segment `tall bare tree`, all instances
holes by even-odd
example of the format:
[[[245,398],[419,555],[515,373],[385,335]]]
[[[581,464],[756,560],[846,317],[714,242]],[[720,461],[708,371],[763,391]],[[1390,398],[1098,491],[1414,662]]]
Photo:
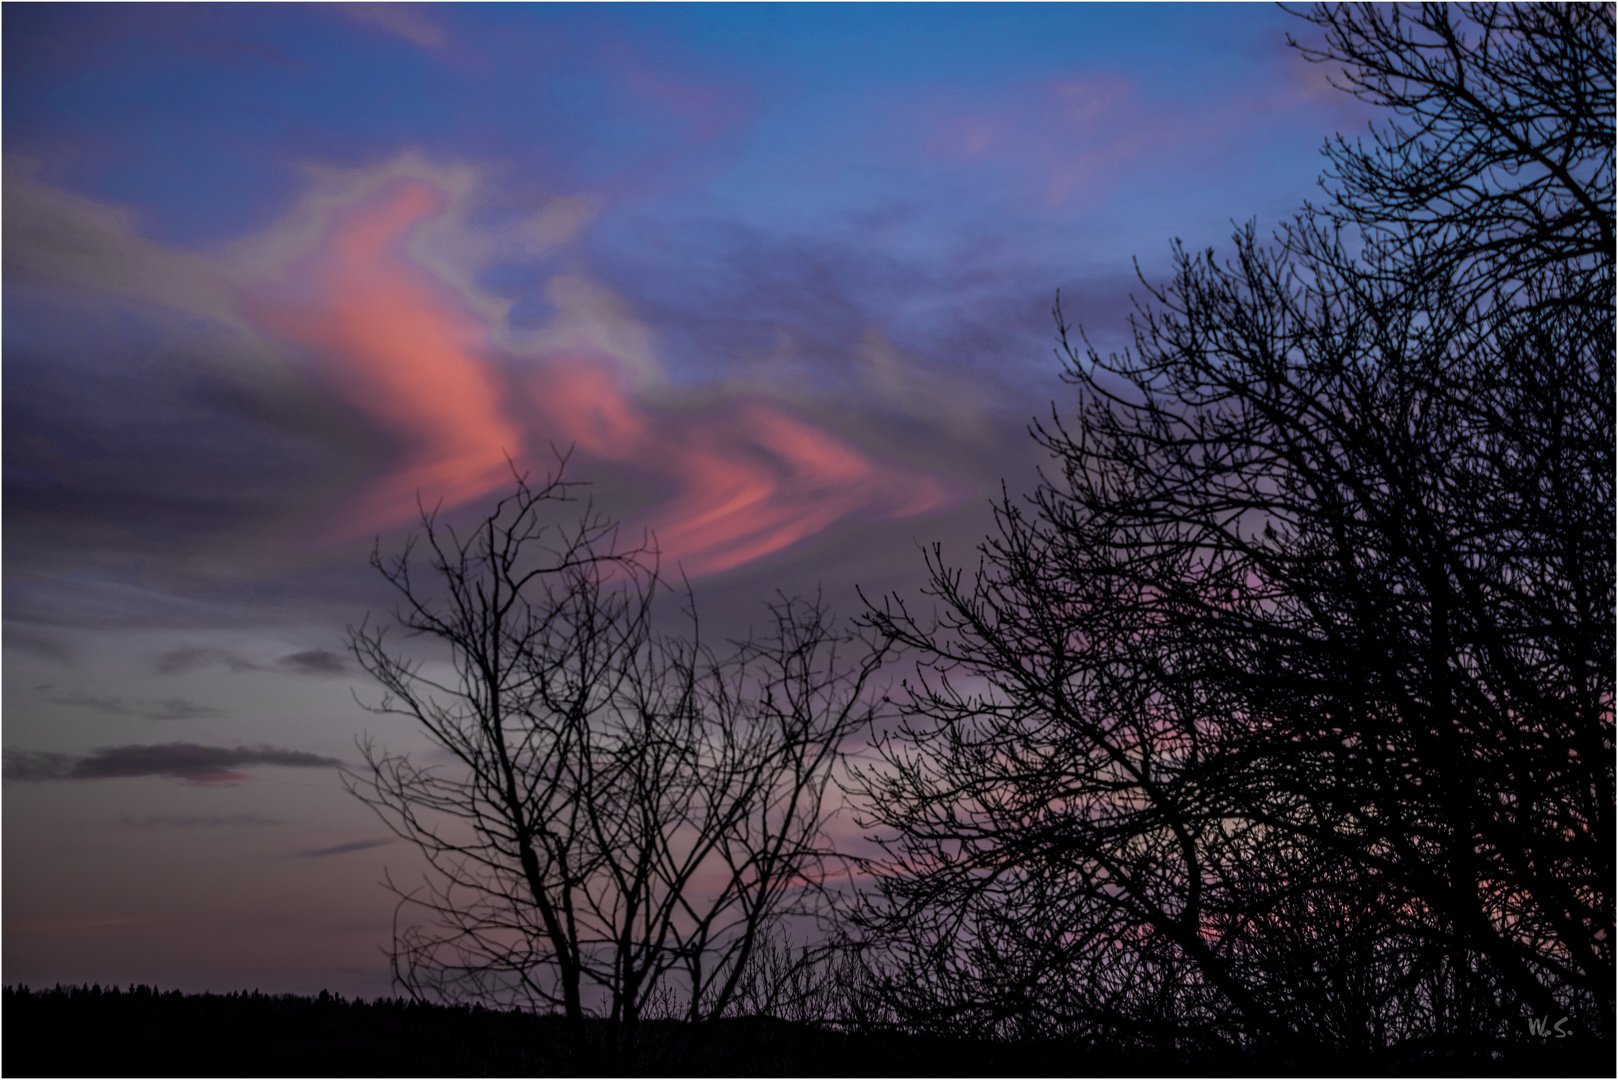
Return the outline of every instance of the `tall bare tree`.
[[[570,489],[557,477],[535,487],[518,477],[514,491],[465,534],[424,510],[420,535],[396,555],[373,554],[372,563],[400,595],[394,621],[405,634],[434,641],[444,655],[409,657],[369,621],[349,633],[355,656],[387,693],[375,710],[414,719],[440,751],[425,762],[364,745],[367,770],[349,777],[350,788],[425,855],[431,871],[419,886],[395,885],[401,901],[393,954],[396,980],[413,995],[562,1012],[581,1065],[633,1068],[648,1006],[687,1020],[688,1051],[731,1003],[756,951],[784,919],[811,912],[830,852],[824,834],[827,787],[845,735],[868,721],[864,684],[881,660],[881,649],[852,648],[817,602],[784,599],[771,606],[768,633],[718,652],[700,641],[689,592],[663,585],[653,547],[621,548],[614,525],[587,507],[572,522],[558,516]],[[660,631],[653,610],[672,591],[686,600],[683,637]]]
[[[1613,1039],[1614,573],[1613,10],[1605,5],[1318,7],[1307,17],[1326,33],[1311,58],[1343,64],[1348,89],[1395,114],[1366,141],[1332,143],[1327,206],[1307,210],[1268,245],[1244,229],[1229,260],[1179,251],[1177,275],[1138,313],[1134,351],[1107,358],[1063,335],[1065,378],[1080,389],[1076,419],[1055,414],[1035,431],[1058,467],[1027,503],[1006,499],[975,576],[931,559],[941,624],[914,618],[897,598],[873,611],[874,624],[923,658],[884,767],[865,774],[872,818],[891,854],[865,925],[895,958],[894,1000],[916,1018],[1154,1040],[1263,1044],[1294,1054],[1324,1042],[1341,1056],[1505,1051],[1529,1037],[1528,1019],[1567,1016],[1584,1038]]]

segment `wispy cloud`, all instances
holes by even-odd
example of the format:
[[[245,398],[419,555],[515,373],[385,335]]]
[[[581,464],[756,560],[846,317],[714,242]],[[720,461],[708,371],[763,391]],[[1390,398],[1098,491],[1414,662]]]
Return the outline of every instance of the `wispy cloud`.
[[[654,57],[619,42],[607,51],[607,66],[614,78],[644,107],[648,107],[678,128],[688,141],[707,142],[722,134],[743,130],[752,122],[757,105],[751,85],[738,81],[722,82],[711,75],[662,64]]]
[[[562,290],[563,322],[527,344],[539,372],[523,380],[526,401],[507,392],[507,383],[491,356],[491,332],[449,285],[409,258],[405,245],[413,229],[443,213],[449,195],[428,182],[403,180],[342,211],[322,251],[296,270],[286,289],[251,295],[247,308],[261,328],[318,352],[327,382],[407,447],[400,466],[358,494],[330,535],[334,541],[381,531],[413,520],[420,500],[453,508],[506,485],[508,457],[522,460],[529,445],[573,445],[594,459],[620,464],[661,481],[670,495],[645,516],[665,556],[694,577],[719,572],[774,553],[859,512],[890,519],[914,516],[945,506],[957,495],[947,483],[917,470],[880,462],[854,444],[775,403],[756,400],[721,402],[697,414],[654,412],[634,395],[657,372],[648,342],[611,298],[579,286]]]
[[[647,513],[645,524],[655,532],[662,555],[693,577],[716,573],[774,553],[860,510],[885,519],[911,517],[948,504],[956,494],[944,481],[917,471],[879,462],[845,440],[766,401],[726,402],[699,413],[657,414],[634,401],[609,371],[584,362],[559,360],[530,382],[534,403],[565,442],[600,460],[622,463],[664,481],[675,495]]]
[[[318,648],[299,651],[282,657],[271,664],[258,663],[229,650],[211,647],[183,646],[160,654],[152,660],[152,670],[159,675],[181,675],[210,666],[222,666],[234,673],[273,671],[315,676],[343,675],[350,672],[344,656],[332,651]]]
[[[444,28],[430,19],[426,5],[406,2],[353,2],[336,5],[346,17],[359,24],[379,29],[423,48],[435,49],[444,45],[446,38]]]
[[[376,839],[350,842],[329,847],[296,853],[296,857],[303,858],[315,858],[350,853],[387,845],[393,843],[394,839]]]
[[[1079,194],[1095,199],[1109,194],[1143,162],[1158,162],[1221,142],[1221,131],[1235,120],[1221,115],[1192,116],[1146,105],[1135,82],[1118,74],[1101,72],[1086,77],[1027,84],[1007,91],[993,100],[967,100],[951,95],[938,95],[904,109],[904,131],[893,145],[900,153],[1005,174],[1008,182],[1025,190],[1032,183],[1048,207],[1063,207]]]
[[[870,346],[865,296],[857,324],[822,334],[844,364],[866,369],[812,411],[799,406],[806,397],[745,338],[761,317],[732,317],[735,342],[717,325],[680,343],[718,350],[731,368],[708,371],[709,383],[671,386],[657,351],[666,344],[620,294],[576,272],[542,275],[549,320],[520,329],[509,320],[511,302],[485,287],[489,267],[550,257],[602,209],[592,196],[551,198],[498,234],[475,213],[488,182],[475,168],[434,164],[408,153],[363,170],[311,169],[309,191],[273,226],[206,256],[172,252],[142,241],[125,215],[87,200],[57,196],[29,177],[19,180],[45,230],[25,245],[22,279],[72,283],[87,296],[133,296],[221,328],[239,359],[209,392],[208,410],[177,412],[173,452],[156,478],[118,477],[119,489],[65,502],[52,484],[18,488],[58,518],[89,500],[108,520],[108,544],[128,545],[126,522],[185,531],[188,544],[240,524],[245,514],[305,520],[278,533],[281,542],[304,549],[311,531],[326,545],[410,526],[420,498],[451,510],[501,490],[509,482],[506,455],[538,468],[552,445],[577,447],[583,471],[600,462],[633,479],[641,513],[630,525],[655,529],[664,556],[694,577],[721,572],[773,555],[847,523],[903,519],[943,510],[966,494],[963,485],[913,461],[916,432],[900,440],[889,428],[896,409],[935,434],[973,438],[971,392],[929,372],[907,379],[894,350]],[[341,658],[300,653],[272,664],[219,649],[188,646],[160,657],[158,670],[172,675],[212,664],[238,671],[272,668],[314,675],[341,673]],[[808,271],[779,285],[762,318],[821,316],[820,279]],[[41,448],[60,458],[62,426],[86,411],[80,407],[24,420]],[[92,239],[105,259],[60,261],[50,236]],[[108,449],[86,452],[84,483],[106,485]],[[272,466],[256,492],[225,483],[225,477]],[[108,277],[102,261],[143,266],[141,274]],[[749,292],[714,300],[726,312],[760,298]],[[54,386],[29,389],[31,401],[53,402]],[[945,415],[919,415],[941,401],[955,401]],[[59,365],[29,358],[44,380]],[[116,430],[118,405],[98,425]]]
[[[114,695],[59,691],[50,683],[35,689],[37,693],[46,700],[75,708],[92,710],[106,715],[137,718],[152,721],[186,720],[214,718],[221,715],[220,711],[210,706],[199,704],[183,697],[174,697],[158,700],[122,697]]]
[[[204,254],[153,242],[141,234],[133,212],[65,191],[40,181],[42,162],[27,156],[8,154],[4,160],[4,192],[7,220],[4,257],[9,289],[13,283],[91,288],[100,296],[143,301],[190,312],[226,315],[234,308],[229,277],[221,274],[216,260]]]
[[[5,780],[28,781],[39,781],[65,779],[69,776],[78,760],[73,755],[53,752],[26,751],[8,748],[3,753],[3,776]]]
[[[142,830],[219,829],[253,827],[268,827],[284,825],[284,821],[255,814],[245,813],[229,815],[155,815],[136,818],[126,815],[120,815],[120,823],[127,828]]]
[[[224,666],[235,672],[259,670],[261,666],[224,649],[186,646],[166,651],[155,658],[152,665],[154,671],[161,675],[174,675],[187,673],[215,664]]]
[[[911,160],[930,160],[993,178],[1008,191],[1037,196],[1047,209],[1066,212],[1110,198],[1145,180],[1251,166],[1250,156],[1271,128],[1307,123],[1307,114],[1338,105],[1321,92],[1324,80],[1289,57],[1282,69],[1271,56],[1253,58],[1261,74],[1238,89],[1221,88],[1189,101],[1153,92],[1158,88],[1117,71],[1092,71],[1010,87],[987,99],[949,93],[934,93],[896,111],[886,150]]]
[[[265,330],[313,351],[321,358],[321,376],[350,402],[379,421],[405,447],[400,466],[367,487],[341,517],[328,539],[341,541],[390,528],[415,517],[418,497],[453,507],[485,494],[509,478],[507,460],[523,456],[526,439],[502,408],[502,379],[487,358],[489,332],[440,281],[403,255],[402,247],[413,226],[443,210],[444,194],[424,181],[403,181],[342,214],[322,251],[294,271],[286,289],[247,297],[249,316]]]
[[[164,776],[209,784],[246,778],[234,769],[254,765],[305,768],[342,766],[342,761],[310,753],[267,746],[229,748],[178,742],[154,745],[131,745],[101,748],[83,756],[49,752],[32,752],[6,749],[4,756],[4,778],[19,781],[91,780],[153,776]]]
[[[325,676],[348,674],[350,670],[346,660],[342,655],[323,649],[310,649],[291,654],[278,660],[276,666],[281,669],[301,674]]]
[[[3,637],[4,648],[24,652],[69,666],[74,660],[74,653],[71,645],[58,635],[26,629],[8,623],[4,626]]]

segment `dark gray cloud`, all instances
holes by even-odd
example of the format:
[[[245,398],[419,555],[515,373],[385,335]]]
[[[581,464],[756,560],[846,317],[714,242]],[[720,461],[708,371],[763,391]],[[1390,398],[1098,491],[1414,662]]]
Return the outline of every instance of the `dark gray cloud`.
[[[310,649],[289,655],[277,661],[277,666],[281,669],[301,674],[316,675],[342,675],[350,672],[344,656],[331,651],[322,649]]]
[[[297,479],[317,462],[307,440],[276,430],[275,415],[296,406],[258,400],[275,391],[237,381],[205,359],[188,355],[198,345],[162,348],[71,329],[77,312],[19,301],[15,318],[33,331],[26,346],[7,350],[5,418],[7,443],[6,509],[31,543],[54,539],[58,550],[37,553],[43,557],[105,547],[138,551],[149,558],[194,557],[223,543],[234,546],[242,526],[271,527],[303,502]],[[157,338],[170,336],[164,320],[144,314],[131,324]]]
[[[224,666],[235,672],[261,670],[261,666],[223,649],[184,646],[161,654],[153,660],[153,669],[157,674],[168,675],[182,674],[215,664]]]
[[[141,718],[151,720],[180,720],[218,717],[222,714],[216,709],[205,705],[201,705],[179,697],[172,697],[156,702],[143,704],[138,714]]]
[[[289,767],[331,767],[343,765],[340,760],[310,753],[266,746],[250,747],[213,747],[190,743],[103,747],[81,757],[59,753],[5,750],[4,771],[5,779],[31,781],[104,779],[149,776],[166,776],[198,782],[212,782],[244,778],[235,769],[253,765]]]
[[[181,675],[209,666],[224,666],[234,673],[253,671],[276,671],[318,676],[347,674],[349,669],[343,656],[330,650],[310,649],[284,656],[271,665],[260,664],[228,650],[211,647],[182,646],[159,655],[152,660],[152,669],[160,675]]]
[[[3,757],[3,768],[0,772],[6,780],[37,781],[63,779],[71,772],[77,760],[73,755],[60,753],[24,751],[6,748]]]
[[[7,623],[4,627],[3,636],[4,648],[46,659],[65,665],[73,664],[75,657],[71,644],[56,634],[24,628]]]
[[[7,621],[43,627],[186,625],[215,627],[242,621],[247,608],[261,625],[268,602],[290,621],[304,621],[285,601],[346,595],[363,576],[313,560],[287,575],[287,553],[302,556],[300,524],[362,471],[377,447],[356,418],[333,406],[297,371],[267,355],[264,344],[228,320],[229,292],[219,265],[200,255],[157,247],[135,235],[114,209],[13,180],[8,159],[7,210],[22,209],[5,243],[8,332],[4,397]],[[169,658],[176,671],[233,658],[215,654]]]
[[[51,683],[35,689],[40,696],[57,704],[99,712],[108,715],[158,721],[217,718],[222,715],[219,710],[181,697],[172,697],[159,700],[129,698],[117,696],[57,691]]]
[[[297,853],[296,857],[303,858],[315,858],[350,853],[390,844],[395,841],[391,838],[357,841],[341,844],[330,847],[301,852]]]
[[[281,820],[248,813],[228,815],[158,815],[135,818],[128,815],[120,815],[120,823],[127,828],[145,830],[209,829],[280,826],[287,823]]]

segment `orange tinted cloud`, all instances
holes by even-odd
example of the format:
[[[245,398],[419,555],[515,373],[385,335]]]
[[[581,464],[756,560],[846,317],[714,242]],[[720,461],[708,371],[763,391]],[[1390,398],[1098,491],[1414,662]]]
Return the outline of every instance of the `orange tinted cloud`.
[[[699,415],[655,415],[635,404],[607,371],[572,357],[554,363],[533,382],[534,397],[552,432],[595,457],[624,464],[661,479],[674,489],[674,496],[648,513],[645,524],[655,532],[663,557],[694,577],[734,568],[786,548],[857,512],[888,519],[915,516],[953,501],[949,488],[937,478],[873,460],[840,438],[771,404],[744,401]]]
[[[294,271],[294,290],[247,304],[251,320],[279,337],[306,347],[321,363],[322,377],[407,447],[402,464],[358,494],[332,529],[331,540],[347,539],[407,522],[415,516],[417,493],[429,504],[461,505],[508,481],[506,458],[521,456],[525,436],[502,409],[503,382],[485,358],[488,330],[426,271],[403,256],[402,245],[412,227],[442,209],[442,195],[425,182],[405,181],[340,214],[321,251]]]
[[[443,210],[444,196],[429,183],[407,179],[339,212],[318,253],[294,269],[289,285],[274,294],[258,294],[245,306],[254,324],[309,351],[320,363],[323,380],[404,447],[402,459],[349,500],[326,539],[342,541],[410,523],[417,513],[417,500],[453,507],[502,489],[511,481],[506,456],[521,462],[526,446],[575,447],[583,458],[618,463],[661,482],[671,494],[640,521],[655,531],[664,558],[693,577],[720,572],[777,552],[855,514],[895,518],[923,513],[951,502],[954,493],[938,478],[873,459],[852,444],[777,405],[756,401],[730,402],[699,413],[656,413],[636,401],[622,379],[636,365],[596,352],[549,355],[517,401],[489,354],[489,328],[426,268],[408,259],[403,246],[413,227]]]

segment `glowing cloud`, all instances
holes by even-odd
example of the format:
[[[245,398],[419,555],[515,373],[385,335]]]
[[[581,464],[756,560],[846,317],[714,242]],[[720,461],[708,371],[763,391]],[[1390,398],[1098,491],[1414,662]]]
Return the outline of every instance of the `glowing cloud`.
[[[573,446],[586,458],[618,464],[661,482],[671,494],[636,523],[655,530],[663,556],[692,576],[717,573],[764,557],[821,532],[851,514],[898,519],[942,507],[955,497],[951,488],[935,477],[875,460],[849,442],[771,403],[755,400],[721,403],[696,414],[653,411],[636,401],[630,389],[658,378],[649,339],[618,299],[568,279],[551,281],[559,299],[558,324],[537,337],[552,344],[529,356],[528,395],[512,398],[489,341],[499,332],[464,294],[404,251],[413,229],[443,213],[448,199],[433,183],[401,178],[336,211],[316,253],[293,267],[282,286],[253,292],[244,306],[256,327],[306,349],[319,363],[319,378],[402,447],[400,459],[350,499],[323,539],[339,542],[409,523],[417,513],[417,501],[454,507],[501,489],[510,481],[507,458],[521,462],[527,447]]]
[[[322,361],[321,375],[352,403],[408,446],[403,466],[362,492],[334,527],[329,539],[342,540],[403,523],[415,516],[418,491],[425,502],[457,506],[489,491],[509,478],[506,461],[523,453],[524,436],[501,407],[502,380],[483,356],[489,339],[486,327],[426,271],[403,257],[402,243],[413,226],[441,210],[443,198],[430,184],[405,180],[339,216],[321,252],[294,270],[295,289],[248,301],[249,317],[269,332],[307,348]]]
[[[951,490],[936,477],[874,461],[841,439],[768,403],[744,401],[700,415],[656,416],[632,402],[608,371],[571,357],[554,362],[532,384],[535,400],[555,434],[597,458],[622,463],[665,480],[677,493],[648,514],[645,524],[655,531],[662,554],[693,577],[725,571],[777,552],[859,511],[890,519],[909,517],[943,507],[954,500]]]

